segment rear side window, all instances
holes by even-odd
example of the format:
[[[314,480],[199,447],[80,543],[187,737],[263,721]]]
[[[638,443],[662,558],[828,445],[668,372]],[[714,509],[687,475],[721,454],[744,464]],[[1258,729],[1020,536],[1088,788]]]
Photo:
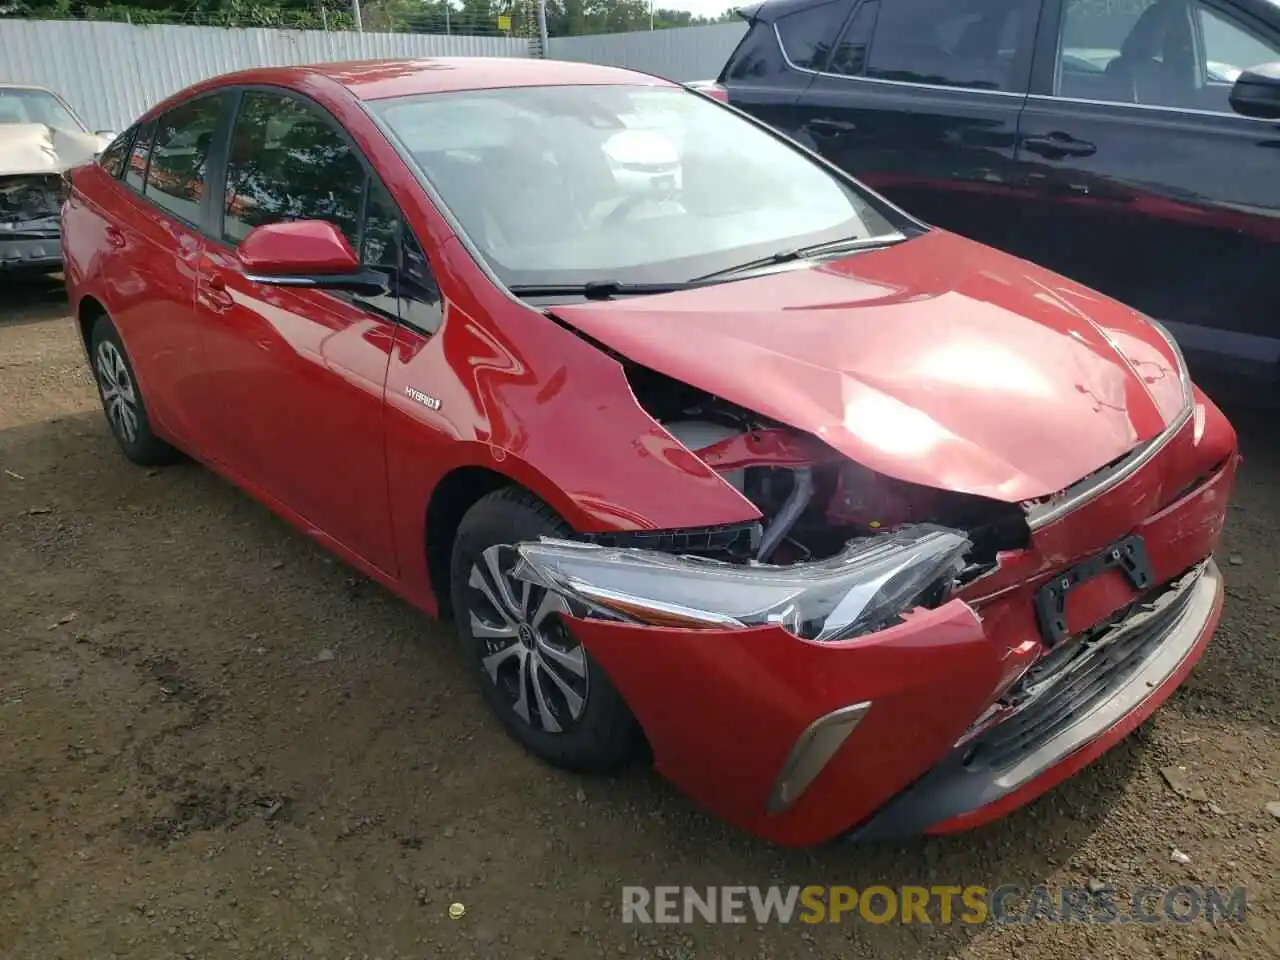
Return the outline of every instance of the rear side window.
[[[131,128],[113,141],[100,155],[99,164],[111,177],[119,179],[124,170],[130,147],[135,130]]]
[[[250,91],[244,93],[235,123],[227,169],[226,198],[222,231],[225,241],[237,245],[254,226],[289,220],[318,219],[333,223],[344,233],[354,250],[360,250],[359,224],[366,174],[360,159],[328,118],[297,99],[273,93]]]
[[[832,53],[827,72],[840,75],[857,76],[864,74],[869,46],[873,33],[879,7],[879,0],[865,0],[858,7]]]
[[[756,22],[752,27],[731,56],[722,74],[721,81],[750,81],[764,77],[780,68],[775,63],[778,59],[772,25]]]
[[[131,187],[139,192],[143,190],[155,126],[154,121],[140,128],[129,153],[125,174],[125,182]]]
[[[848,4],[843,2],[831,2],[783,16],[776,21],[776,28],[786,57],[794,65],[801,68],[818,71],[824,69],[849,8]]]
[[[1018,46],[1032,35],[1041,0],[895,0],[881,4],[869,53],[866,76],[904,82],[1010,92],[1014,88],[1015,65],[1026,52]]]
[[[207,162],[214,135],[220,121],[224,101],[221,96],[208,96],[176,107],[158,118],[144,195],[159,207],[191,224],[199,224],[205,189]]]

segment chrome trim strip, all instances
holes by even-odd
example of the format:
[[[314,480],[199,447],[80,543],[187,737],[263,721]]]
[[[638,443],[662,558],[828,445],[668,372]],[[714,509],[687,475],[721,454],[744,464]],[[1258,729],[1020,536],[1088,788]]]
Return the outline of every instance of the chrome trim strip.
[[[870,709],[871,703],[867,701],[840,708],[817,719],[800,734],[777,776],[765,809],[772,814],[782,813],[793,805],[814,781]]]
[[[1000,97],[1021,99],[1043,103],[1070,103],[1095,106],[1132,108],[1169,114],[1218,117],[1242,117],[1237,113],[1158,105],[1098,100],[1025,92],[994,90],[980,88],[920,83],[855,75],[839,74],[802,67],[794,63],[787,52],[776,21],[771,25],[786,67],[801,73],[846,81],[858,81],[874,84],[915,89],[961,92],[968,94],[983,94]],[[1256,123],[1274,125],[1276,121],[1263,118],[1243,117]]]
[[[784,61],[789,68],[802,73],[845,81],[855,81],[888,86],[954,92],[990,94],[996,96],[1024,99],[1028,96],[1025,92],[1002,91],[979,88],[910,82],[854,75],[839,74],[802,67],[793,62],[787,52],[776,21],[771,25]]]
[[[1086,480],[1065,498],[1042,508],[1033,508],[1028,514],[1028,526],[1033,532],[1055,522],[1084,504],[1114,489],[1152,460],[1164,447],[1193,417],[1194,403],[1188,403],[1163,432],[1129,454],[1129,459],[1117,467],[1106,471],[1103,476],[1094,480]]]
[[[1115,101],[1105,101],[1056,95],[1036,94],[1027,94],[1028,101],[1051,103],[1063,103],[1099,106],[1129,108],[1177,115],[1186,114],[1196,116],[1225,117],[1246,119],[1258,123],[1274,125],[1276,121],[1252,117],[1248,117],[1232,112],[1211,111],[1194,108],[1176,107]]]

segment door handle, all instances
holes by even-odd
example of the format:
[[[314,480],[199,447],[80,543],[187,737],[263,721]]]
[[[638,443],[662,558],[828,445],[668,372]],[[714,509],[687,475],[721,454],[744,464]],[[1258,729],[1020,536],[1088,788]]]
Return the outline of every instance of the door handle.
[[[203,299],[210,309],[220,312],[224,312],[234,306],[234,300],[226,288],[225,283],[220,277],[212,276],[201,280],[200,286]]]
[[[124,233],[118,228],[114,226],[107,226],[105,229],[105,236],[107,241],[112,247],[119,248],[123,248],[127,242]]]
[[[1048,159],[1060,159],[1064,157],[1087,157],[1096,153],[1096,146],[1092,143],[1074,138],[1062,133],[1052,133],[1047,136],[1039,136],[1027,137],[1022,140],[1022,147],[1029,152],[1035,153]]]
[[[855,132],[857,128],[856,123],[819,118],[811,120],[807,125],[809,130],[822,136],[833,136],[845,133]]]

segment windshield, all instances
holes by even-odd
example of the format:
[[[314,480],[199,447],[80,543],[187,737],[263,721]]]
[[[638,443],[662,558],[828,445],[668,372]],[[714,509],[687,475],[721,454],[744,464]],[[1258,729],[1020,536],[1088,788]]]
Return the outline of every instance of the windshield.
[[[77,132],[85,132],[83,127],[60,100],[48,91],[36,89],[0,88],[0,124],[41,123],[53,128]]]
[[[427,177],[496,274],[507,286],[573,284],[607,280],[628,283],[677,283],[782,250],[849,237],[896,237],[895,227],[852,187],[780,140],[721,107],[683,89],[657,86],[604,85],[509,88],[436,94],[376,101],[372,107]]]

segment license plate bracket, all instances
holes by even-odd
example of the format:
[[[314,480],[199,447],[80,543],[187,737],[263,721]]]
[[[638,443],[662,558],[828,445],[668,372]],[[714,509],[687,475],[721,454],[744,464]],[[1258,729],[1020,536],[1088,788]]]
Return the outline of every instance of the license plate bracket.
[[[1035,602],[1037,617],[1044,642],[1050,648],[1056,647],[1068,638],[1066,603],[1068,595],[1074,588],[1112,569],[1121,571],[1135,590],[1149,589],[1153,582],[1153,575],[1144,542],[1140,536],[1132,535],[1117,542],[1098,555],[1057,576],[1038,591]]]

